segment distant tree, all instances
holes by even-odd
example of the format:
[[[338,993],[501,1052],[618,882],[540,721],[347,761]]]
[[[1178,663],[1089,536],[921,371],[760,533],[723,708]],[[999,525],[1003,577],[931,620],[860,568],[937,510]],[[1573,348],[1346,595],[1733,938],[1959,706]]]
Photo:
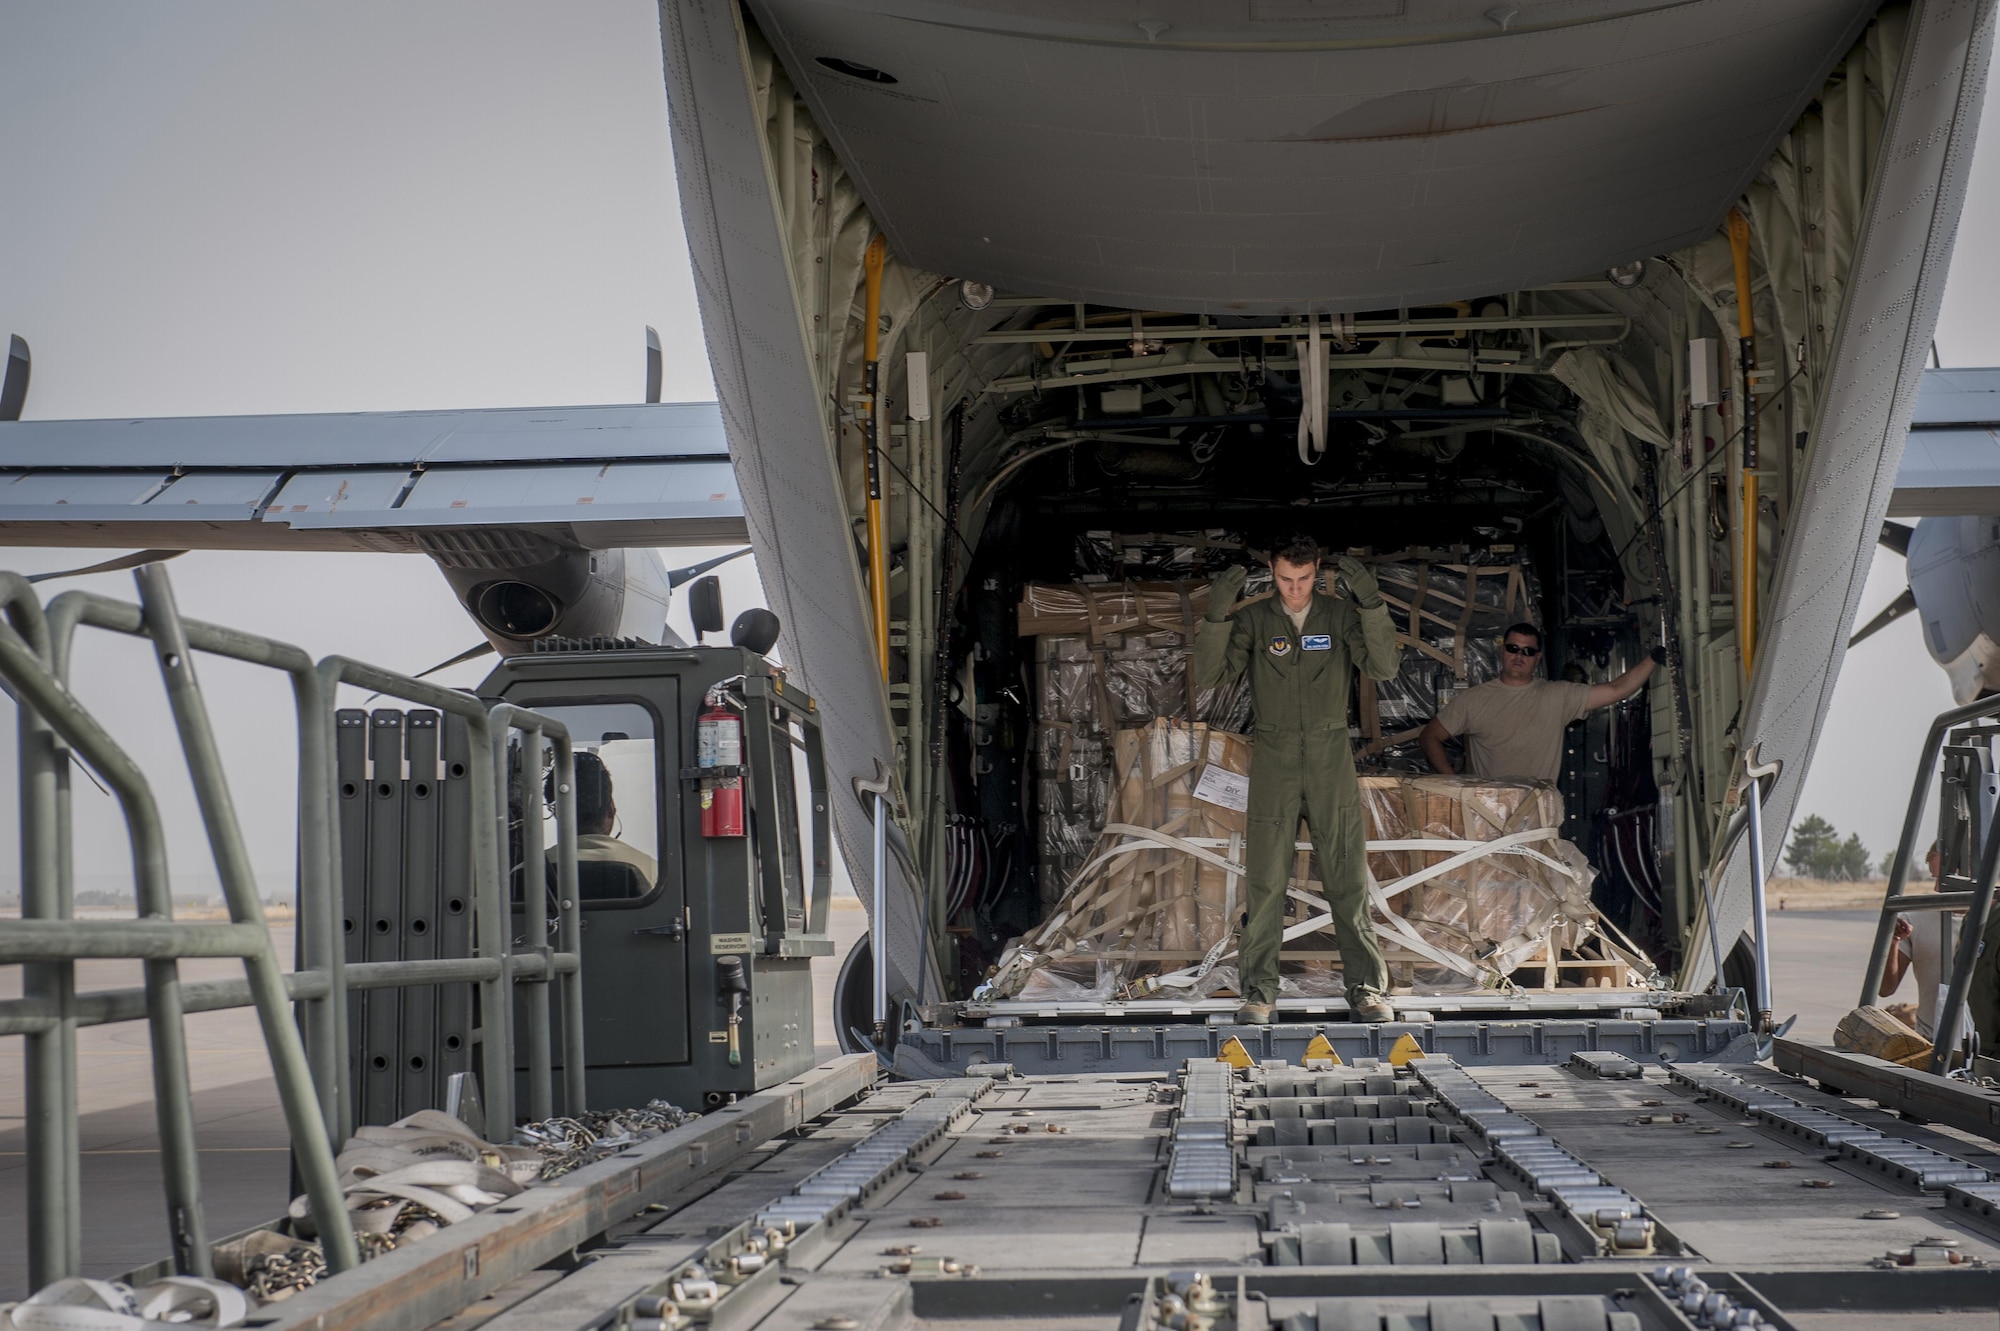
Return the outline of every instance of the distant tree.
[[[1829,862],[1830,853],[1837,852],[1839,845],[1836,832],[1832,825],[1817,815],[1809,815],[1793,827],[1790,845],[1785,851],[1784,860],[1796,875],[1804,877],[1825,877],[1821,870]]]
[[[1859,881],[1869,877],[1873,863],[1872,858],[1857,834],[1850,834],[1845,840],[1839,843],[1830,859],[1829,872],[1820,876],[1839,881]]]

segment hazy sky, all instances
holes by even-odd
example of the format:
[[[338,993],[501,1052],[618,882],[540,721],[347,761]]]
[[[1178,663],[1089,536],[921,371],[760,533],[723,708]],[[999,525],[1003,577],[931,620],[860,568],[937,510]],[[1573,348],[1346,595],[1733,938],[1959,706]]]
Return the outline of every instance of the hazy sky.
[[[35,359],[29,418],[368,410],[638,401],[644,387],[644,325],[661,332],[667,399],[712,399],[671,167],[657,10],[646,2],[548,3],[55,5],[0,2],[0,192],[0,330],[28,337]],[[194,553],[171,566],[184,612],[402,669],[422,669],[480,640],[432,564],[418,556]],[[267,673],[205,659],[200,664],[259,869],[276,892],[290,888],[293,732],[287,686]],[[151,657],[139,643],[93,634],[78,659],[77,691],[147,767],[170,818],[177,881],[197,887],[211,879]],[[109,801],[86,787],[78,796],[78,888],[129,879]],[[28,572],[76,566],[114,552],[0,549],[0,566]],[[745,560],[723,571],[730,613],[762,598]],[[0,764],[0,825],[12,843],[12,762]],[[129,573],[63,583],[131,597]],[[451,685],[477,682],[483,662],[438,676]],[[15,881],[13,846],[0,843],[0,881]],[[705,551],[672,551],[671,562],[691,562]]]
[[[29,418],[358,410],[635,401],[643,384],[642,326],[655,325],[665,346],[667,399],[712,398],[674,187],[656,8],[645,0],[431,0],[422,6],[357,1],[314,7],[243,3],[0,3],[0,249],[0,331],[26,335],[36,355]],[[193,553],[171,566],[186,612],[409,670],[432,664],[477,640],[442,580],[422,557]],[[1907,619],[1849,657],[1803,807],[1883,849],[1894,839],[1920,732],[1949,695]],[[290,888],[293,753],[289,697],[277,679],[210,660],[201,664],[267,891]],[[176,874],[192,885],[208,876],[153,665],[138,644],[95,637],[79,657],[78,690],[153,772],[173,827]],[[1945,364],[2000,364],[2000,338],[1988,314],[2000,289],[2000,257],[1979,242],[2000,220],[2000,149],[1981,154],[1939,341]],[[124,849],[102,796],[79,795],[79,887],[123,875]],[[91,562],[91,552],[0,549],[0,566],[33,571]],[[1879,555],[1863,618],[1902,589],[1901,560]],[[731,612],[759,599],[752,571],[738,564],[726,581]],[[74,583],[129,597],[128,574]],[[0,827],[11,842],[12,792],[0,788]],[[13,847],[0,842],[0,881],[12,881]],[[440,678],[470,684],[483,670],[469,665]]]

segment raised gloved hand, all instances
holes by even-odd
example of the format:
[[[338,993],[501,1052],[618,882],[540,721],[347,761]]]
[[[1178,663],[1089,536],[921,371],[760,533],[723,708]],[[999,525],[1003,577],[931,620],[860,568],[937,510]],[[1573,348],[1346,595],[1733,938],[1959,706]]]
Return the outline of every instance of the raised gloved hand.
[[[1651,650],[1650,657],[1656,665],[1665,665],[1667,662],[1667,650],[1662,646],[1656,646]]]
[[[1231,610],[1239,598],[1247,578],[1247,569],[1239,565],[1225,569],[1217,575],[1211,583],[1206,617],[1212,622],[1221,622],[1227,619]]]
[[[1350,593],[1361,608],[1374,609],[1383,606],[1378,580],[1372,571],[1360,560],[1351,556],[1341,556],[1338,561],[1339,572]]]

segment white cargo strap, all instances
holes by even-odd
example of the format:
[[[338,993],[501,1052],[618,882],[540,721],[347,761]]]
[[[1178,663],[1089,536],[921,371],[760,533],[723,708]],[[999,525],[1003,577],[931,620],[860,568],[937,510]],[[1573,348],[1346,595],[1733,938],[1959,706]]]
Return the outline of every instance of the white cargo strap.
[[[1388,899],[1493,854],[1528,857],[1581,884],[1577,870],[1532,848],[1535,843],[1559,839],[1559,828],[1534,828],[1485,841],[1470,842],[1459,838],[1413,838],[1366,841],[1368,853],[1410,851],[1449,852],[1448,858],[1385,884],[1369,881],[1369,898],[1381,918],[1370,918],[1372,931],[1406,950],[1469,978],[1485,978],[1493,969],[1440,948],[1426,940],[1407,920],[1388,909]],[[1102,833],[1127,839],[1094,855],[1070,880],[1071,892],[1114,859],[1142,850],[1163,848],[1185,854],[1235,877],[1247,874],[1246,864],[1216,852],[1219,847],[1239,848],[1241,839],[1188,838],[1133,824],[1108,823]],[[1217,964],[1235,954],[1233,927],[1225,931],[1197,965],[1154,977],[1163,988],[1187,988],[1204,979]],[[1289,942],[1332,924],[1331,913],[1320,913],[1284,930],[1282,940]],[[1036,939],[1043,944],[1060,935],[1071,919],[1067,911],[1049,919]],[[1005,958],[996,985],[1019,969],[1034,969],[1036,961],[1022,967],[1020,952]],[[1288,886],[1288,894],[1310,904],[1324,905],[1324,899]],[[1067,949],[1046,954],[1036,960],[1052,960],[1067,954]],[[1311,842],[1297,841],[1295,850],[1313,850]],[[1155,902],[1156,909],[1170,903]]]
[[[483,1142],[455,1117],[426,1109],[387,1126],[360,1126],[335,1161],[346,1207],[356,1227],[361,1232],[388,1233],[411,1204],[423,1208],[445,1225],[461,1223],[479,1211],[517,1194],[539,1177],[543,1160],[532,1148]],[[287,1212],[297,1233],[315,1234],[309,1202],[304,1195],[293,1200]]]
[[[1307,341],[1296,345],[1301,387],[1301,411],[1297,433],[1298,456],[1301,463],[1310,466],[1321,460],[1327,448],[1327,384],[1329,369],[1327,347],[1322,340],[1320,315],[1312,314],[1309,318],[1309,331]]]
[[[1406,851],[1454,852],[1447,859],[1381,886],[1382,897],[1393,896],[1493,854],[1523,854],[1574,880],[1579,876],[1573,868],[1529,848],[1535,842],[1559,839],[1559,828],[1538,828],[1510,834],[1488,841],[1471,842],[1453,838],[1413,838],[1364,842],[1366,853]],[[1133,824],[1109,823],[1103,833],[1132,838],[1102,852],[1086,863],[1070,881],[1072,890],[1104,864],[1117,857],[1157,846],[1179,851],[1232,875],[1247,875],[1247,865],[1230,860],[1210,849],[1228,844],[1216,838],[1185,838]],[[1312,842],[1296,841],[1296,850],[1313,850]]]
[[[8,1323],[25,1331],[135,1331],[167,1325],[222,1328],[238,1325],[249,1312],[249,1302],[244,1292],[222,1281],[190,1276],[168,1276],[136,1290],[120,1282],[77,1278],[56,1281],[9,1310]]]

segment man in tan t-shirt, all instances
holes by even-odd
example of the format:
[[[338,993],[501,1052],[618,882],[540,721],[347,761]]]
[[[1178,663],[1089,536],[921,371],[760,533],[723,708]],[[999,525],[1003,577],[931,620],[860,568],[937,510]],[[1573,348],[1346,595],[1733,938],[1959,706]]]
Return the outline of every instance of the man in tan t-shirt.
[[[1484,779],[1555,781],[1561,772],[1563,729],[1589,712],[1629,698],[1643,687],[1663,653],[1658,650],[1609,683],[1588,684],[1546,680],[1535,675],[1542,651],[1541,630],[1523,622],[1510,627],[1503,636],[1500,677],[1457,694],[1424,727],[1418,739],[1433,769],[1446,775],[1456,772],[1444,747],[1446,738],[1463,735],[1471,774]]]

